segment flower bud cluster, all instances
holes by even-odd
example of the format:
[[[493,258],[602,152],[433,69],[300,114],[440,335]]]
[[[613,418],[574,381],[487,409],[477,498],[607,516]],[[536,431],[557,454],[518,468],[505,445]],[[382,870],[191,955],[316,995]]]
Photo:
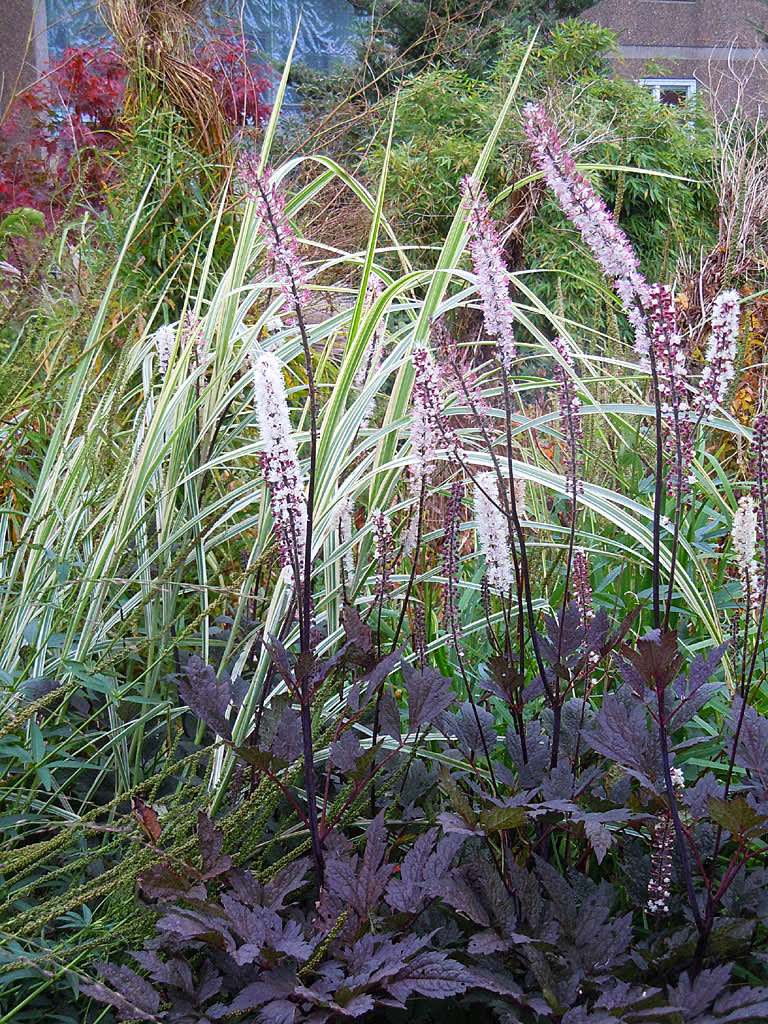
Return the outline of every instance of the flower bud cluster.
[[[689,387],[687,356],[684,342],[676,326],[672,293],[667,285],[655,284],[651,287],[648,306],[657,372],[656,377],[662,417],[662,434],[665,453],[673,469],[668,478],[670,492],[678,489],[683,493],[690,493],[690,485],[696,481],[691,475],[696,433],[699,420],[700,392]]]
[[[572,574],[574,593],[581,613],[582,625],[586,628],[594,616],[593,599],[590,576],[589,560],[586,551],[579,547],[574,550]]]
[[[454,481],[446,507],[443,554],[443,569],[446,582],[443,599],[443,618],[447,628],[456,643],[461,636],[461,619],[458,604],[459,552],[459,529],[464,491],[463,481]]]
[[[663,915],[669,913],[669,900],[671,893],[671,872],[675,833],[672,817],[668,810],[660,812],[652,830],[651,869],[646,906],[646,910],[653,915]],[[681,799],[684,786],[684,776],[681,769],[673,767],[669,770],[676,798]]]
[[[378,563],[378,571],[374,579],[374,594],[379,600],[383,600],[390,587],[390,572],[394,551],[394,540],[389,519],[382,510],[374,510],[371,516],[371,520],[373,528],[376,559]]]

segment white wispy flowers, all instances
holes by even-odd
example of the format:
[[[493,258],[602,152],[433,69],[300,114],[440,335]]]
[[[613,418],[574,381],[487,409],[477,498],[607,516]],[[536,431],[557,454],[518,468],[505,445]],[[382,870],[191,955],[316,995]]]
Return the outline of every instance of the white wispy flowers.
[[[152,336],[157,354],[158,369],[161,374],[165,374],[169,368],[171,354],[174,348],[177,332],[175,326],[163,325],[156,330]]]
[[[756,556],[757,544],[757,515],[754,500],[749,494],[740,498],[738,508],[733,518],[731,537],[735,556],[735,560],[746,598],[748,598],[754,611],[759,604],[761,587],[760,572]]]
[[[353,522],[352,518],[353,502],[349,495],[345,495],[339,499],[331,515],[329,522],[329,532],[333,533],[338,531],[341,544],[348,546],[342,557],[342,568],[345,581],[349,584],[354,574],[355,566],[352,545]]]
[[[739,293],[733,289],[719,294],[714,301],[711,316],[711,330],[705,355],[706,363],[701,379],[701,397],[705,412],[710,416],[716,405],[721,406],[726,402],[729,387],[735,373],[734,362],[737,354],[739,327]]]
[[[289,570],[291,579],[295,581],[296,569],[302,575],[307,532],[307,506],[297,449],[291,426],[281,365],[272,353],[264,353],[255,361],[253,370],[254,394],[259,430],[263,446],[261,457],[262,472],[269,487],[274,527],[280,553],[281,565]]]
[[[509,549],[507,520],[501,509],[497,476],[490,472],[483,472],[476,477],[474,489],[474,510],[479,548],[485,559],[488,585],[506,593],[515,585],[515,577]]]

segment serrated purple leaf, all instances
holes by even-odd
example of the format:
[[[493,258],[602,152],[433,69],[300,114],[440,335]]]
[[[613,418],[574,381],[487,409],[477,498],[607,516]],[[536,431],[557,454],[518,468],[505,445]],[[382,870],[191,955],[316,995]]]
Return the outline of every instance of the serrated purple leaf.
[[[197,821],[197,833],[201,857],[203,877],[208,878],[213,878],[229,870],[232,866],[232,858],[228,855],[222,855],[223,839],[223,833],[215,827],[210,818],[203,812],[199,810]]]
[[[361,701],[361,707],[366,706],[387,678],[397,670],[400,665],[401,652],[398,650],[385,657],[368,672],[361,680],[365,687]]]
[[[330,760],[340,771],[347,772],[354,769],[363,753],[363,750],[358,737],[353,730],[347,729],[338,740],[332,742],[330,746]]]
[[[194,884],[187,878],[175,871],[166,863],[152,865],[137,876],[137,885],[141,898],[148,902],[165,902],[182,898],[205,899],[206,891],[203,885]]]
[[[282,965],[272,970],[262,972],[260,980],[244,987],[233,999],[228,1008],[232,1012],[256,1009],[271,1001],[283,999],[293,993],[297,983],[296,974]]]
[[[653,738],[649,731],[645,711],[642,705],[630,705],[614,694],[608,694],[603,700],[600,708],[591,725],[583,731],[586,740],[595,751],[613,760],[652,791],[659,789],[660,765]]]
[[[399,743],[401,739],[401,722],[400,709],[394,696],[389,689],[385,689],[382,693],[379,705],[379,726],[381,734],[391,737],[395,742]]]
[[[175,957],[163,961],[156,952],[147,950],[138,950],[131,953],[132,958],[147,972],[150,979],[165,986],[169,986],[179,989],[189,995],[193,995],[195,991],[194,981],[191,969],[185,961]]]
[[[148,981],[129,968],[121,965],[106,963],[99,963],[95,965],[99,973],[114,990],[113,994],[120,996],[121,1003],[111,1003],[123,1012],[129,1010],[144,1020],[154,1020],[160,1004],[159,995]]]
[[[743,717],[735,757],[735,763],[751,772],[754,779],[759,780],[764,792],[768,792],[768,719],[749,705],[744,706],[741,698],[734,698],[733,707],[728,719],[728,724],[731,736],[735,735],[743,711]]]
[[[301,725],[299,715],[290,705],[284,708],[277,725],[270,749],[275,757],[287,764],[292,764],[302,753]]]
[[[259,1024],[296,1024],[298,1008],[292,1003],[287,1000],[274,1000],[264,1007],[261,1011],[258,1018]]]
[[[403,659],[401,665],[408,696],[409,731],[413,733],[423,725],[433,722],[449,705],[452,699],[451,682],[435,669],[427,667],[422,670],[411,666]]]
[[[396,977],[383,982],[383,986],[390,995],[401,1003],[405,1003],[409,996],[416,994],[435,999],[444,999],[466,992],[468,985],[468,972],[464,965],[449,959],[447,954],[434,952],[419,953],[399,971]]]
[[[214,668],[206,663],[196,655],[192,655],[185,668],[187,680],[179,679],[178,684],[180,698],[214,733],[228,740],[232,738],[231,725],[226,715],[231,699],[231,683],[227,676],[219,679]]]
[[[300,889],[304,886],[310,863],[310,858],[300,858],[290,863],[264,885],[263,890],[263,902],[265,907],[275,910],[282,909],[286,896]]]
[[[460,744],[466,752],[476,752],[492,751],[498,740],[498,736],[494,728],[494,716],[484,708],[467,701],[459,705],[456,717],[456,734]]]

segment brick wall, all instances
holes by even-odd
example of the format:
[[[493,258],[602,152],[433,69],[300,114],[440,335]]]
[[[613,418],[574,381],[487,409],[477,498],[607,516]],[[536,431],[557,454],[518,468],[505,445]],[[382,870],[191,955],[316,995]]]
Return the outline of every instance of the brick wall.
[[[601,0],[583,13],[582,17],[608,28],[616,34],[620,52],[615,68],[620,76],[638,79],[649,76],[649,64],[661,65],[661,72],[654,68],[652,76],[694,80],[712,96],[716,106],[726,111],[732,109],[737,93],[734,77],[748,78],[745,106],[753,110],[759,107],[768,111],[768,47],[764,32],[768,24],[768,7],[760,0]]]

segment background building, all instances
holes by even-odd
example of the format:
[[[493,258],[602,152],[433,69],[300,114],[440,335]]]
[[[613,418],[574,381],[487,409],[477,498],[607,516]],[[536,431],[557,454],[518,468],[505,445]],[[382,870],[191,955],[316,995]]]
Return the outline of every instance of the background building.
[[[645,82],[663,102],[678,103],[705,88],[719,111],[726,112],[733,108],[738,96],[737,79],[748,82],[745,92],[745,105],[753,110],[768,106],[768,46],[766,42],[767,5],[760,0],[600,0],[581,16],[611,30],[617,35],[618,46],[616,74]]]

